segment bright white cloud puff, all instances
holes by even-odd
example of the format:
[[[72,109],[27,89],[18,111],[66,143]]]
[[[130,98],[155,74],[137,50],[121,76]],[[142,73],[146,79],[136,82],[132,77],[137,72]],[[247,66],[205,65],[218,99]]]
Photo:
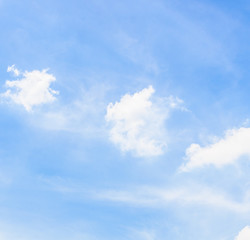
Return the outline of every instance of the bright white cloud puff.
[[[250,238],[250,226],[247,226],[241,230],[238,235],[235,239],[236,240],[249,240]]]
[[[164,125],[164,121],[166,120],[168,113],[167,109],[163,109],[162,105],[149,101],[155,91],[152,86],[150,86],[132,95],[128,94],[124,95],[119,102],[109,104],[107,108],[106,121],[111,124],[110,137],[111,141],[120,147],[123,152],[132,151],[137,157],[149,157],[163,154],[166,143],[166,137]]]
[[[187,163],[181,166],[180,171],[189,171],[195,168],[202,167],[206,165],[213,165],[216,167],[221,167],[228,164],[231,164],[237,161],[240,157],[245,156],[250,156],[250,128],[241,128],[237,129],[228,130],[224,138],[208,146],[202,147],[198,144],[192,144],[186,151]]]
[[[8,67],[7,72],[13,72],[16,77],[21,75],[22,78],[12,81],[7,80],[4,85],[9,89],[5,92],[1,96],[12,101],[17,104],[22,105],[27,111],[31,111],[33,106],[51,102],[55,100],[55,96],[58,92],[50,88],[50,84],[57,79],[51,74],[47,74],[47,69],[41,71],[37,70],[34,70],[30,72],[26,71],[23,73],[18,70],[14,65]]]

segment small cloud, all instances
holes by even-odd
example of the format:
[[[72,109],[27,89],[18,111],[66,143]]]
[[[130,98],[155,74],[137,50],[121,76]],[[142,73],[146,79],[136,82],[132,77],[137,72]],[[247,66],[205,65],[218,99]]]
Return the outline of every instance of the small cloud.
[[[242,125],[242,126],[247,127],[249,127],[250,121],[250,119],[249,118],[245,119],[245,120]]]
[[[235,240],[249,240],[250,238],[250,226],[247,226],[243,228],[236,237]]]
[[[20,71],[14,66],[16,65],[11,65],[13,66],[8,66],[7,71],[8,72],[13,72],[15,76],[19,76],[20,75]]]
[[[198,144],[191,144],[190,146],[186,151],[186,155],[187,163],[183,164],[180,169],[182,171],[189,171],[195,168],[202,167],[208,165],[213,165],[216,167],[221,167],[225,165],[232,164],[237,161],[240,157],[245,156],[250,156],[250,128],[240,128],[238,129],[234,129],[226,131],[225,137],[210,145],[202,147]]]
[[[189,111],[184,105],[184,101],[181,99],[177,97],[175,97],[171,95],[171,97],[170,95],[167,99],[166,97],[166,102],[167,102],[170,108],[174,109],[178,109],[182,111]]]
[[[156,239],[154,231],[150,231],[146,229],[142,230],[136,230],[136,229],[131,231],[129,239],[138,240],[154,240]]]
[[[50,84],[57,79],[51,74],[47,74],[47,69],[41,71],[37,70],[34,70],[30,72],[26,71],[22,73],[13,65],[7,68],[7,72],[13,72],[15,76],[21,75],[23,78],[13,81],[6,80],[5,85],[8,89],[5,93],[1,94],[1,97],[4,98],[9,99],[15,103],[24,106],[27,111],[31,111],[33,106],[42,104],[52,102],[56,99],[55,96],[58,92],[50,88]]]
[[[112,142],[120,147],[123,152],[132,151],[137,157],[146,157],[157,156],[163,154],[166,144],[166,137],[164,123],[168,115],[168,109],[164,108],[161,104],[155,102],[153,103],[150,99],[155,91],[152,86],[150,86],[132,95],[128,94],[124,95],[119,102],[109,104],[107,108],[106,121],[111,124],[110,134],[110,138]]]

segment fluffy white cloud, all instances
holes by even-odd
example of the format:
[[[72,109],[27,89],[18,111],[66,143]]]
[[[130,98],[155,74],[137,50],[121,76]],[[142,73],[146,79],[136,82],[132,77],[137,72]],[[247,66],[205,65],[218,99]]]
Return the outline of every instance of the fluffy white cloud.
[[[108,104],[105,120],[111,124],[110,137],[111,141],[120,147],[123,152],[132,151],[136,156],[147,157],[160,155],[163,153],[166,146],[166,137],[164,123],[168,115],[168,109],[163,107],[160,103],[149,101],[155,90],[150,86],[132,95],[128,94],[124,95],[119,102]]]
[[[250,128],[240,128],[238,129],[234,129],[227,131],[224,138],[208,146],[202,147],[198,144],[192,144],[186,151],[187,163],[183,164],[180,169],[182,171],[189,171],[195,168],[202,167],[206,165],[213,165],[216,167],[221,167],[225,165],[233,163],[243,156],[250,156]]]
[[[247,226],[241,230],[238,235],[235,239],[236,240],[249,240],[250,238],[250,226]]]
[[[51,102],[55,100],[55,94],[58,94],[58,92],[50,88],[50,84],[57,79],[51,74],[47,74],[47,69],[41,71],[37,70],[34,70],[30,72],[26,71],[22,73],[13,65],[6,70],[9,72],[13,72],[15,76],[21,75],[23,78],[12,81],[6,80],[5,84],[8,89],[5,93],[1,94],[2,97],[12,100],[14,103],[19,104],[24,106],[27,111],[31,111],[33,106]]]

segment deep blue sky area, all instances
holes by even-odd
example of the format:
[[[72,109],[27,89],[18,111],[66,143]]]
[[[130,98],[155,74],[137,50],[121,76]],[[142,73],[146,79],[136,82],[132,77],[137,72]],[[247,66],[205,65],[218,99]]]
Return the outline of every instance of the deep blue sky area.
[[[129,1],[102,0],[84,1],[76,0],[70,1],[0,0],[0,82],[0,240],[212,240],[250,240],[250,94],[250,44],[250,1],[197,1],[141,0]]]

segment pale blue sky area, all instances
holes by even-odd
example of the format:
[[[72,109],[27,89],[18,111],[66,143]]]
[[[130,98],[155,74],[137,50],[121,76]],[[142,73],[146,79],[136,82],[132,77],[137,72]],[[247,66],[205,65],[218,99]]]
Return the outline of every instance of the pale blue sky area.
[[[230,240],[250,240],[250,94],[250,75],[249,71],[250,57],[250,1],[198,1],[138,0],[117,1],[113,0],[71,1],[0,0],[0,27],[2,32],[0,40],[0,113],[0,240]]]

